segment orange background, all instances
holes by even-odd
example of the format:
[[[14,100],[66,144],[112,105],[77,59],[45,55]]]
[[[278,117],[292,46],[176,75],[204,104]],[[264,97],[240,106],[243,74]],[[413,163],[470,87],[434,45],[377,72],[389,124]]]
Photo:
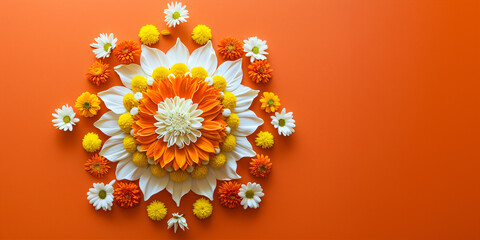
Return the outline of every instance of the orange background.
[[[175,234],[167,228],[166,220],[155,222],[148,220],[145,202],[130,210],[114,206],[111,212],[95,211],[86,199],[86,193],[94,181],[108,182],[114,178],[114,167],[105,179],[97,180],[83,170],[83,164],[91,156],[81,148],[81,139],[87,131],[98,131],[92,125],[106,109],[93,119],[82,118],[73,132],[58,131],[51,124],[51,112],[65,104],[73,105],[76,98],[84,91],[98,92],[121,83],[116,73],[109,83],[98,88],[86,81],[84,73],[95,58],[89,45],[101,32],[114,33],[119,40],[136,39],[141,25],[152,24],[165,29],[163,10],[167,1],[64,1],[0,0],[0,92],[2,136],[0,142],[0,238],[178,238],[301,239],[480,239],[479,147],[480,143],[480,5],[479,1],[353,0],[242,1],[184,0],[191,15],[187,22],[174,29],[172,36],[162,38],[156,46],[166,52],[179,36],[192,52],[198,46],[188,37],[195,24],[205,24],[212,28],[214,46],[224,37],[233,36],[241,40],[256,35],[268,42],[268,58],[274,70],[274,79],[266,85],[253,84],[245,75],[243,83],[256,89],[272,91],[278,94],[284,107],[293,112],[298,127],[291,137],[280,137],[275,133],[275,147],[269,150],[254,149],[270,156],[274,163],[272,174],[265,180],[257,179],[248,174],[248,159],[240,160],[238,170],[242,182],[255,181],[263,185],[266,194],[258,210],[228,209],[221,206],[215,193],[214,214],[203,222],[192,216],[191,205],[199,196],[189,192],[177,209],[166,190],[152,197],[166,203],[169,211],[185,213],[190,230]],[[269,122],[269,115],[261,112],[257,98],[252,108],[267,122],[261,129],[273,130]]]

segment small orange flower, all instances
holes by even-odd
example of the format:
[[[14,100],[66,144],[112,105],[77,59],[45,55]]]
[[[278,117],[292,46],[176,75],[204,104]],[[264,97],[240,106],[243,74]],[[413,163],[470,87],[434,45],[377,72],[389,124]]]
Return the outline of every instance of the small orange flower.
[[[230,60],[234,60],[239,59],[242,55],[242,49],[243,43],[238,40],[232,37],[228,37],[221,40],[218,46],[218,50],[219,54],[223,56],[223,58]]]
[[[265,177],[271,172],[272,164],[268,156],[264,156],[263,154],[259,154],[255,157],[257,158],[252,158],[250,162],[250,173],[256,177],[260,177],[263,178]]]
[[[277,111],[279,108],[281,106],[279,97],[272,92],[264,92],[263,95],[260,100],[261,104],[261,109],[268,113],[272,113]]]
[[[139,202],[140,198],[140,190],[137,184],[136,184],[132,182],[119,182],[117,186],[116,186],[113,194],[116,202],[118,204],[123,208],[127,208],[136,206]]]
[[[100,103],[101,105],[101,102],[99,98],[94,94],[92,94],[88,92],[83,92],[77,99],[75,103],[75,107],[78,111],[81,116],[88,117],[92,117],[96,115],[101,108]]]
[[[134,56],[138,56],[140,53],[140,49],[138,45],[135,41],[129,40],[127,41],[123,41],[117,45],[115,49],[113,50],[114,54],[119,62],[123,64],[128,64],[134,62]]]
[[[97,154],[92,157],[93,158],[88,159],[86,163],[85,164],[85,170],[93,176],[97,178],[100,178],[107,174],[110,168],[108,160],[102,156],[101,156]]]
[[[222,184],[219,188],[218,192],[221,205],[230,208],[234,208],[239,207],[242,200],[242,198],[238,195],[241,185],[240,183],[229,181],[227,181],[222,183]]]
[[[86,75],[88,80],[97,86],[101,85],[99,84],[101,83],[105,83],[108,79],[110,76],[109,64],[103,62],[99,60],[97,60],[90,66]]]
[[[248,72],[251,79],[253,81],[257,83],[261,82],[263,83],[267,83],[271,78],[271,74],[269,74],[273,71],[270,67],[270,64],[268,64],[267,60],[257,60],[252,63],[249,66],[250,71]]]

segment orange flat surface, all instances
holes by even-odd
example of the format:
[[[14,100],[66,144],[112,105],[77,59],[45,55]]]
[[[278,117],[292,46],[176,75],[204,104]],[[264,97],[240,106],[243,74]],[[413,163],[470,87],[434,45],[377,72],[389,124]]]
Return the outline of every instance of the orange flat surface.
[[[248,159],[240,160],[238,171],[243,182],[256,181],[264,187],[265,196],[258,210],[228,209],[221,206],[215,193],[214,214],[203,222],[192,216],[191,205],[199,197],[190,192],[177,208],[166,191],[152,197],[166,203],[169,211],[185,213],[190,230],[175,234],[166,228],[166,221],[152,222],[146,215],[147,202],[126,210],[114,205],[112,212],[95,211],[86,199],[86,192],[96,180],[82,169],[89,156],[81,147],[81,137],[88,131],[98,131],[92,125],[97,118],[82,119],[73,132],[58,131],[51,125],[52,111],[64,104],[73,105],[76,98],[84,91],[98,92],[121,83],[116,73],[109,83],[97,88],[86,81],[84,73],[95,58],[89,45],[100,32],[114,33],[120,40],[135,39],[142,24],[153,24],[165,29],[163,10],[167,1],[130,1],[0,0],[0,92],[2,137],[0,141],[0,238],[91,239],[121,238],[235,239],[480,239],[480,1],[359,0],[237,1],[184,1],[190,13],[188,22],[175,29],[171,37],[163,37],[156,47],[166,52],[179,36],[192,52],[198,46],[188,37],[195,24],[206,24],[212,28],[215,46],[222,37],[233,36],[241,40],[256,35],[268,41],[269,60],[274,70],[274,79],[266,85],[256,85],[244,76],[243,83],[256,89],[272,91],[278,94],[284,107],[293,112],[297,125],[296,132],[289,138],[276,136],[274,149],[256,151],[269,155],[274,163],[272,175],[260,181],[248,174]],[[261,129],[273,130],[267,114],[260,111],[256,100],[252,108],[267,122]],[[100,182],[114,179],[114,170]]]

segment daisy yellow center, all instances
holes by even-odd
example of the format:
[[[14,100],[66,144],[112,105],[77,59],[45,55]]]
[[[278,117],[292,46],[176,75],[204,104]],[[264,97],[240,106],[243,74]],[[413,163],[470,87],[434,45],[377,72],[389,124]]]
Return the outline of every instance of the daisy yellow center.
[[[253,46],[252,51],[254,54],[258,54],[259,52],[259,48],[258,47],[254,47]]]
[[[186,99],[175,96],[177,97],[164,99],[166,100],[158,104],[158,111],[154,117],[158,121],[153,125],[158,128],[154,131],[158,134],[158,139],[163,138],[164,142],[168,143],[167,146],[170,147],[176,144],[179,148],[183,148],[185,145],[189,145],[192,142],[196,142],[197,138],[201,136],[199,129],[202,129],[202,123],[204,119],[200,115],[204,112],[198,108],[197,110],[198,104],[193,104],[192,99]]]
[[[267,102],[268,105],[271,106],[274,104],[274,100],[273,99],[269,99]]]
[[[284,125],[285,127],[285,119],[279,119],[279,126],[283,127]]]
[[[63,118],[63,122],[66,123],[70,123],[71,119],[69,116],[64,116]]]
[[[113,45],[110,43],[106,43],[104,46],[104,51],[107,52],[109,51],[109,48]]]
[[[90,103],[88,102],[84,102],[83,107],[83,108],[88,109],[90,108]]]
[[[246,198],[249,198],[250,199],[254,197],[254,191],[252,190],[247,190],[245,193]]]
[[[232,43],[231,43],[227,45],[226,44],[225,49],[228,51],[226,52],[231,52],[236,50],[236,46]]]
[[[172,18],[176,20],[177,19],[180,17],[180,13],[178,12],[174,12],[172,16]]]
[[[178,216],[173,216],[173,218],[177,220],[181,218]]]
[[[107,194],[105,190],[101,190],[98,195],[99,195],[100,200],[101,199],[105,199]]]

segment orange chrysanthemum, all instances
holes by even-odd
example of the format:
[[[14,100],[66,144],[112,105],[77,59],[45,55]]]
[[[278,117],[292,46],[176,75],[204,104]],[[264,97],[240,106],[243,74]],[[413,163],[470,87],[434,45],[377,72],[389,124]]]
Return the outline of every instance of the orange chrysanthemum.
[[[239,59],[242,55],[242,49],[243,43],[238,40],[232,37],[228,37],[221,40],[218,46],[218,50],[219,54],[223,56],[223,58],[230,60],[234,60]]]
[[[129,40],[125,41],[123,41],[119,43],[113,51],[114,54],[119,62],[123,64],[128,64],[134,62],[134,56],[138,56],[140,53],[140,49],[138,45],[135,41]]]
[[[92,157],[93,158],[88,159],[86,163],[85,164],[85,170],[93,176],[97,178],[100,178],[107,174],[110,168],[108,160],[102,156],[101,156],[97,154]]]
[[[113,193],[115,201],[118,204],[123,208],[127,208],[136,206],[139,202],[141,196],[140,195],[140,190],[137,184],[136,184],[132,182],[119,182],[115,188]]]
[[[219,198],[221,205],[230,208],[234,208],[239,207],[242,200],[242,198],[238,195],[241,185],[240,183],[229,181],[224,181],[218,190]]]
[[[259,82],[266,83],[271,80],[271,74],[269,74],[273,71],[270,67],[270,64],[268,64],[267,60],[256,60],[247,67],[251,70],[248,72],[252,81],[259,83]]]
[[[156,164],[159,164],[163,168],[167,168],[171,166],[176,170],[180,169],[185,170],[190,166],[198,166],[202,164],[201,160],[208,163],[211,154],[215,154],[215,148],[219,148],[219,143],[224,141],[226,135],[225,130],[226,125],[225,118],[222,114],[223,108],[220,100],[221,94],[214,86],[209,86],[207,82],[200,79],[182,75],[163,81],[156,81],[143,93],[143,97],[140,101],[139,112],[135,117],[135,121],[132,126],[134,130],[134,137],[140,145],[140,151],[145,151],[148,157],[154,159]],[[183,130],[177,130],[185,115],[174,115],[171,119],[167,119],[171,125],[166,126],[164,136],[156,132],[160,130],[158,117],[160,113],[159,104],[171,103],[175,98],[182,99],[196,105],[196,110],[202,110],[198,117],[203,119],[200,128],[195,130],[199,136],[185,142],[184,146],[176,146],[177,138],[172,146],[168,140],[174,136],[181,135]],[[193,106],[187,109],[193,109]]]
[[[101,85],[99,84],[101,83],[105,83],[108,79],[110,76],[109,64],[103,62],[99,60],[97,60],[90,66],[86,75],[88,80],[97,86]]]
[[[96,115],[101,108],[100,103],[101,105],[101,100],[94,94],[92,94],[88,92],[83,92],[77,99],[75,103],[75,107],[80,115],[86,117],[92,117]]]
[[[271,172],[272,164],[268,156],[264,156],[263,154],[258,154],[256,157],[251,159],[249,168],[252,175],[263,178],[265,177]]]

